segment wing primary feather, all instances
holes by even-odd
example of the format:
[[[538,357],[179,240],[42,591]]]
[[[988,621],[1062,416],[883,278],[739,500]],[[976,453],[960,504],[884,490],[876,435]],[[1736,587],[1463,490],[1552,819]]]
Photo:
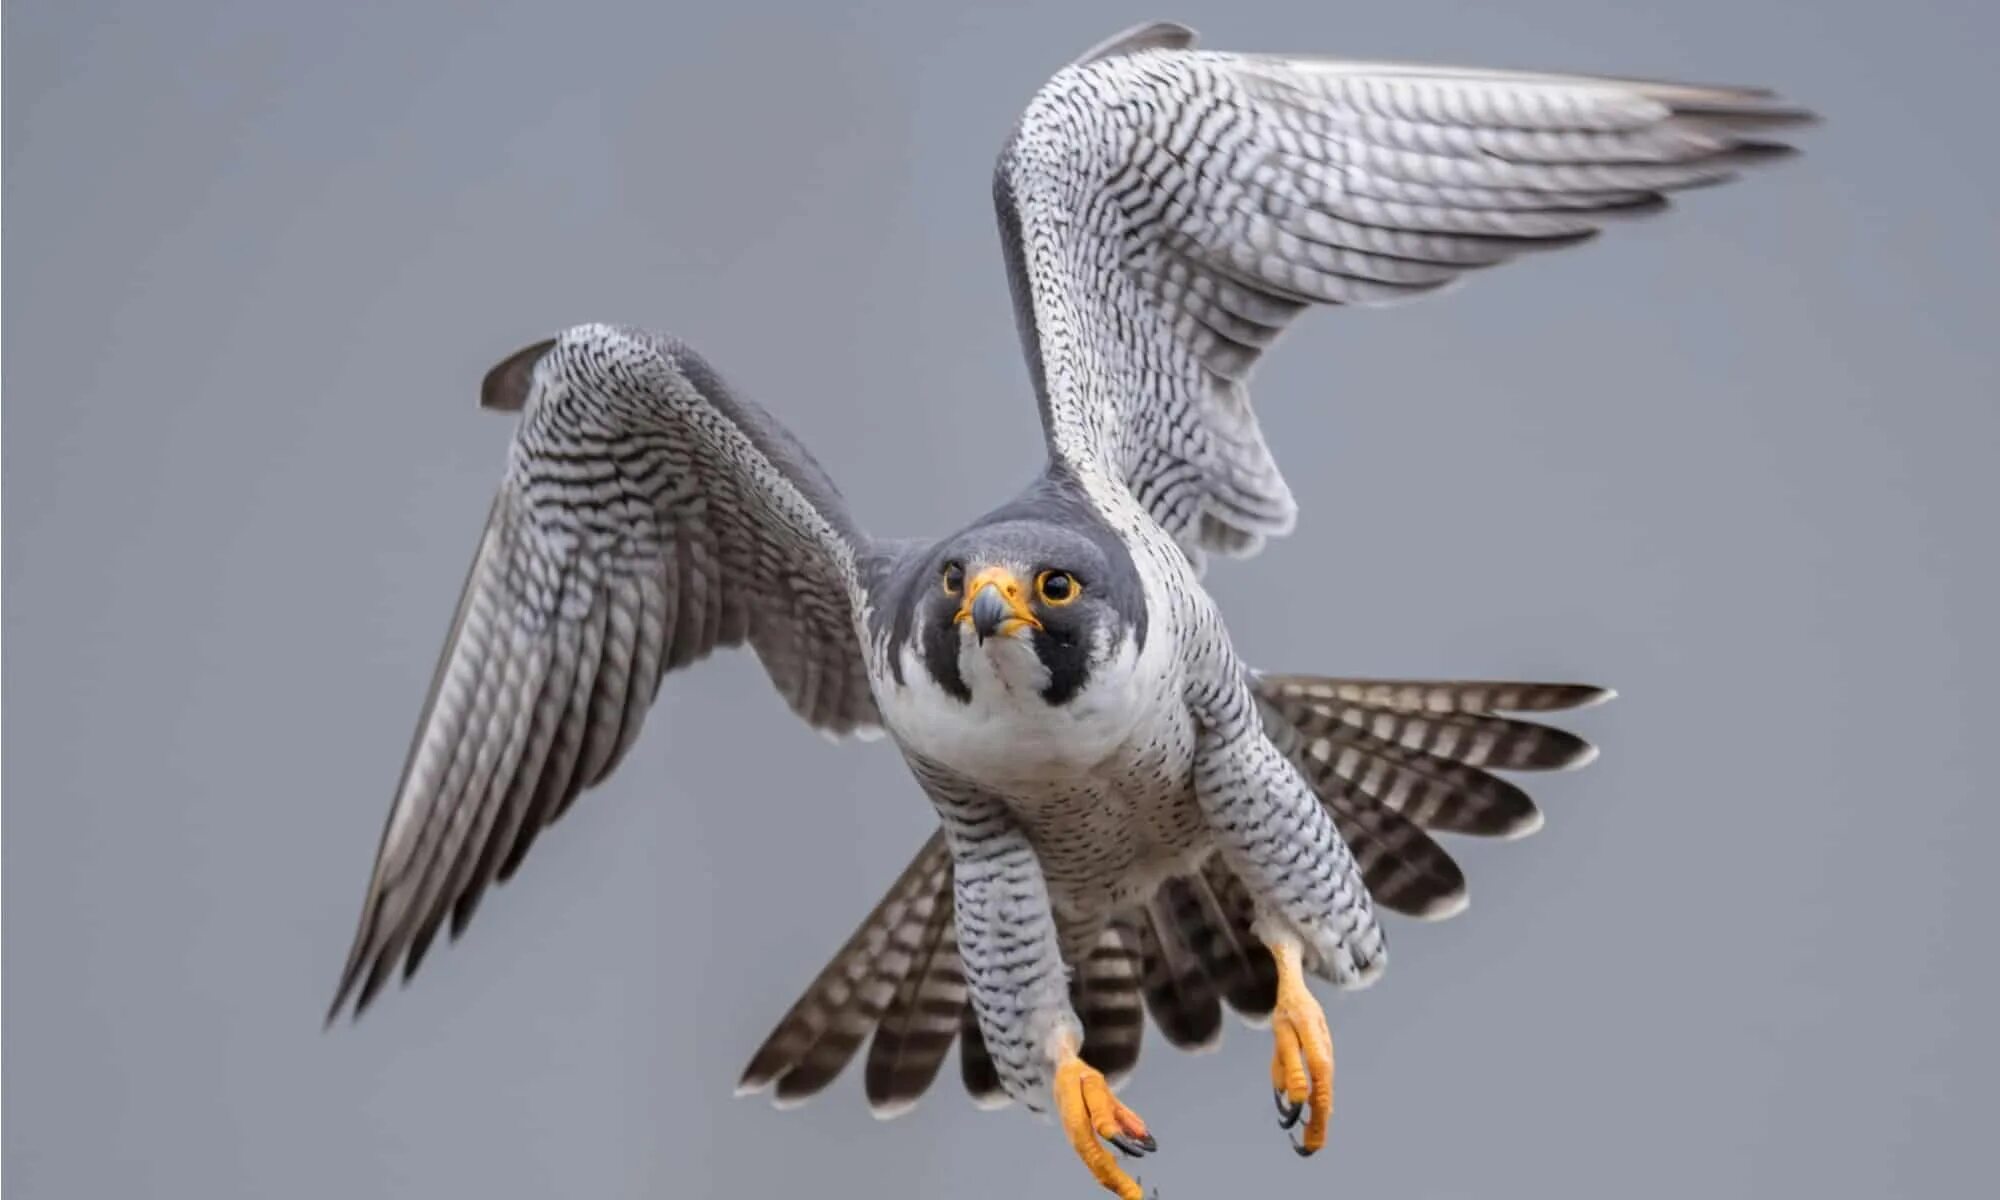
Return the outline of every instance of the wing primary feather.
[[[538,836],[573,791],[583,786],[579,768],[587,737],[591,699],[594,694],[597,674],[602,668],[605,623],[608,615],[605,606],[593,604],[579,626],[578,670],[573,681],[573,692],[562,724],[558,727],[556,742],[514,842],[498,868],[497,879],[503,883],[510,880]]]
[[[1491,713],[1550,712],[1590,708],[1617,696],[1613,690],[1592,685],[1565,683],[1520,683],[1480,680],[1418,681],[1259,673],[1255,677],[1259,694],[1275,701],[1329,701],[1406,712],[1456,712]]]
[[[1590,240],[1608,225],[1662,211],[1668,192],[1719,182],[1790,149],[1758,132],[1801,124],[1809,115],[1765,93],[1617,79],[1195,51],[1185,31],[1117,37],[1056,74],[1029,103],[999,156],[994,190],[1011,288],[1054,468],[1123,486],[1197,563],[1209,552],[1245,556],[1291,527],[1262,515],[1290,510],[1282,476],[1262,444],[1235,457],[1257,468],[1183,474],[1241,419],[1213,382],[1243,383],[1297,311],[1310,304],[1377,306],[1408,301],[1451,286],[1470,270]]]
[[[453,903],[450,931],[453,940],[462,934],[493,878],[504,852],[513,845],[526,812],[547,767],[577,671],[580,635],[566,622],[554,631],[551,665],[532,709],[530,743],[497,809],[494,820],[480,837],[472,871]]]
[[[453,937],[465,928],[486,888],[510,878],[541,829],[610,773],[632,745],[664,673],[724,645],[753,640],[776,689],[811,723],[832,734],[879,727],[852,607],[861,594],[855,564],[876,551],[812,457],[762,409],[731,394],[712,370],[684,345],[635,330],[589,324],[509,356],[482,381],[482,405],[523,414],[414,732],[328,1022],[350,1003],[358,1016],[400,964],[406,980],[420,968],[448,914]]]
[[[400,772],[397,793],[399,797],[407,791],[446,676],[458,647],[458,640],[482,565],[490,557],[493,528],[507,500],[503,491],[490,507],[486,525],[462,582],[458,600],[431,677],[427,693]],[[398,809],[392,806],[379,839],[375,863],[352,945],[324,1022],[330,1026],[348,1000],[373,947],[382,902],[381,883],[395,853],[395,835],[399,830]]]
[[[415,975],[438,930],[465,887],[481,841],[519,770],[533,722],[527,708],[539,691],[547,666],[548,650],[546,640],[524,638],[516,629],[504,628],[495,632],[493,650],[498,652],[501,678],[479,747],[474,772],[451,815],[443,840],[428,866],[411,915],[418,923],[404,962],[404,980]],[[496,755],[490,752],[496,737],[502,742]]]

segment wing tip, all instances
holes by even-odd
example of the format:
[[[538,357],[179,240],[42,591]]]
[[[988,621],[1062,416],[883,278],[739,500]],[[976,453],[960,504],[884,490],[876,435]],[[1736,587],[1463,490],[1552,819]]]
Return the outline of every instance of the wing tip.
[[[489,411],[518,412],[524,407],[532,383],[534,368],[557,343],[558,339],[550,338],[532,344],[515,351],[490,369],[481,380],[480,407]]]
[[[1071,66],[1079,66],[1104,59],[1119,57],[1154,49],[1183,50],[1193,48],[1199,35],[1191,27],[1170,20],[1155,20],[1134,25],[1100,41],[1071,61]]]

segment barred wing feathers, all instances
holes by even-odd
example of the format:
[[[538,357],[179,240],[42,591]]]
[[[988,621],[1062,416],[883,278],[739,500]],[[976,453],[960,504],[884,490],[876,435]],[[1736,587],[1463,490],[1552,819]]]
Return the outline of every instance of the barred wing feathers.
[[[1192,30],[1158,23],[1128,31],[1057,74],[1034,95],[997,162],[994,190],[1017,316],[1053,459],[1083,476],[1119,482],[1198,562],[1205,551],[1244,556],[1293,527],[1297,510],[1251,407],[1248,380],[1262,353],[1310,305],[1383,304],[1420,296],[1524,252],[1578,243],[1615,218],[1660,210],[1668,192],[1718,182],[1789,149],[1757,135],[1810,117],[1759,90],[1642,81],[1195,50]]]
[[[517,353],[487,375],[483,406],[522,413],[503,479],[461,595],[384,829],[355,937],[328,1019],[352,1000],[358,1015],[400,965],[412,975],[445,920],[457,935],[491,882],[510,878],[540,830],[610,772],[633,742],[664,675],[721,647],[749,642],[787,703],[808,723],[831,734],[868,731],[879,724],[852,615],[861,595],[856,563],[867,545],[825,474],[783,428],[750,402],[735,397],[699,357],[678,342],[605,326],[582,326]]]

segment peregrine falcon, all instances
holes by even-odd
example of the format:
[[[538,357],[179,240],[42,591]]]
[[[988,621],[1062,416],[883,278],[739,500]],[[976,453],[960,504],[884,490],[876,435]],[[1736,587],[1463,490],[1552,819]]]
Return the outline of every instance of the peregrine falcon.
[[[824,471],[786,430],[681,342],[626,328],[586,324],[517,352],[486,375],[481,404],[521,418],[386,824],[351,952],[330,1015],[365,1006],[397,968],[413,974],[441,926],[462,930],[488,884],[510,877],[539,833],[626,754],[665,675],[723,646],[748,644],[797,715],[829,735],[887,732],[936,810],[940,827],[756,1054],[740,1085],[795,1102],[826,1087],[870,1036],[864,1090],[877,1113],[900,1112],[930,1085],[954,1041],[973,1097],[1053,1113],[1097,1181],[1129,1200],[1140,1192],[1106,1147],[1141,1155],[1156,1143],[1111,1087],[1134,1067],[1147,1012],[1172,1045],[1199,1048],[1217,1038],[1224,1005],[1272,1030],[1275,1102],[1302,1155],[1322,1147],[1331,1104],[1332,1040],[1307,978],[1359,988],[1384,969],[1383,910],[1436,919],[1463,907],[1466,883],[1436,833],[1518,837],[1541,823],[1530,797],[1494,772],[1577,767],[1595,753],[1585,741],[1528,717],[1602,701],[1610,692],[1577,684],[1396,681],[1265,673],[1242,662],[1200,577],[1208,556],[1247,556],[1294,527],[1295,503],[1250,405],[1248,378],[1263,352],[1307,307],[1405,300],[1526,252],[1579,243],[1610,220],[1661,209],[1665,192],[1717,182],[1787,150],[1756,135],[1810,118],[1762,90],[1204,51],[1185,27],[1153,23],[1116,36],[1059,72],[1035,94],[1001,153],[993,185],[1004,254],[1048,458],[1026,491],[942,540],[882,540],[860,529]]]

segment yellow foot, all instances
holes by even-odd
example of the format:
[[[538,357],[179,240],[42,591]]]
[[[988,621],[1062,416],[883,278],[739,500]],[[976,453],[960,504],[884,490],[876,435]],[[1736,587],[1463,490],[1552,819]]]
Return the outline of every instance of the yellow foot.
[[[1307,1115],[1302,1138],[1294,1137],[1293,1148],[1301,1157],[1311,1155],[1323,1147],[1332,1106],[1333,1060],[1331,1037],[1322,1008],[1305,986],[1299,944],[1289,940],[1269,946],[1278,964],[1278,999],[1270,1021],[1275,1043],[1270,1075],[1282,1129],[1290,1130],[1297,1124],[1303,1110]]]
[[[1130,1157],[1139,1157],[1157,1148],[1143,1120],[1113,1096],[1102,1074],[1082,1062],[1073,1046],[1065,1046],[1057,1065],[1052,1088],[1059,1119],[1077,1154],[1102,1186],[1126,1200],[1143,1200],[1140,1185],[1121,1169],[1099,1139],[1110,1143]]]

